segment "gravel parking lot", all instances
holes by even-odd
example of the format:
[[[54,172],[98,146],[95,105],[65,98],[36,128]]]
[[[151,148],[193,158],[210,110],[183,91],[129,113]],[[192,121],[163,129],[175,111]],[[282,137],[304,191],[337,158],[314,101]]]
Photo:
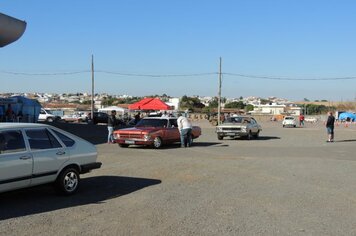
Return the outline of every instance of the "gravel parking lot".
[[[347,127],[341,126],[335,127],[335,143],[326,143],[326,131],[323,124],[308,124],[302,128],[283,128],[279,122],[262,122],[263,131],[259,140],[217,139],[212,126],[203,120],[197,124],[202,127],[203,134],[191,148],[180,148],[178,144],[167,146],[158,150],[142,147],[120,148],[116,145],[97,142],[99,159],[103,164],[102,168],[82,176],[82,184],[77,195],[69,197],[57,196],[50,186],[46,186],[0,194],[0,235],[249,235],[356,235],[356,126]]]

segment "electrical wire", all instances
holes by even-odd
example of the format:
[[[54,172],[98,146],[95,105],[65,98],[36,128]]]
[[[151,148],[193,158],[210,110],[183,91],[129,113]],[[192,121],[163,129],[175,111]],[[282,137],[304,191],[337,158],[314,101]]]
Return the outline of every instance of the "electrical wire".
[[[222,73],[228,76],[233,76],[240,77],[258,79],[271,80],[275,80],[294,81],[318,81],[335,80],[333,81],[340,80],[355,80],[356,78],[356,77],[347,77],[321,78],[300,78],[282,77],[265,76],[249,75],[244,74],[228,73]]]
[[[230,77],[228,76],[234,77],[238,77],[256,79],[268,80],[291,81],[328,81],[349,80],[355,80],[356,76],[342,77],[318,78],[302,78],[284,77],[264,76],[244,74],[236,73],[232,73],[224,72],[221,76]],[[197,77],[215,75],[219,75],[219,72],[198,73],[186,74],[149,74],[129,73],[117,72],[113,71],[101,70],[95,70],[94,73],[99,73],[115,75],[121,76],[140,77],[168,78],[171,77]],[[53,76],[82,74],[92,72],[89,70],[83,70],[79,71],[65,72],[41,73],[28,73],[22,72],[4,71],[0,71],[0,73],[14,75],[37,76]]]
[[[14,75],[18,75],[35,76],[51,76],[66,75],[70,75],[79,74],[88,73],[91,71],[87,70],[83,70],[83,71],[63,72],[45,73],[32,73],[18,72],[4,71],[0,71],[0,73]]]

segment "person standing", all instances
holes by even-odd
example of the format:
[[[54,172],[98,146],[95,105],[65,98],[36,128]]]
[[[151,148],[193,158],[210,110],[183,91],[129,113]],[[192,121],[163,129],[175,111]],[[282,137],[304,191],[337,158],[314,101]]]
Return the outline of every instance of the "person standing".
[[[183,114],[179,113],[178,116],[177,122],[178,126],[178,129],[180,133],[181,145],[181,147],[190,147],[191,145],[191,139],[192,125],[188,118],[181,115]]]
[[[117,121],[116,116],[116,112],[117,111],[113,110],[112,109],[111,114],[108,118],[108,138],[107,142],[110,143],[114,143],[113,133],[114,129],[115,125],[116,127]]]
[[[300,114],[299,118],[300,126],[304,126],[304,120],[305,118],[303,114]]]
[[[335,117],[334,117],[332,112],[330,112],[332,111],[328,112],[328,118],[326,123],[326,127],[328,136],[328,138],[327,142],[333,142],[334,140],[334,127]]]

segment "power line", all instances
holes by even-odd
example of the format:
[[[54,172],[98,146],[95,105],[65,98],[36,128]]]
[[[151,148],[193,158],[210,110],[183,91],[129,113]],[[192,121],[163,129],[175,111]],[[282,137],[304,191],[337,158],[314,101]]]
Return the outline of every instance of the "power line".
[[[215,75],[219,74],[217,72],[203,73],[185,74],[146,74],[128,73],[117,72],[101,70],[97,70],[94,72],[99,73],[103,73],[116,75],[125,76],[144,77],[191,77],[200,76],[211,75]]]
[[[356,80],[356,76],[340,77],[318,78],[298,78],[279,76],[281,77],[269,76],[263,76],[247,74],[236,73],[222,72],[221,75],[224,76],[238,77],[254,79],[270,80],[289,81],[327,81],[350,80]],[[215,75],[219,75],[219,72],[213,72],[185,74],[151,74],[129,73],[117,72],[113,71],[101,70],[97,70],[93,71],[96,73],[108,74],[120,76],[141,77],[165,78],[174,77],[197,77]],[[33,73],[19,72],[9,71],[0,71],[0,73],[5,74],[14,75],[37,76],[61,76],[90,73],[90,70],[83,70],[79,71],[63,72],[41,73],[37,73],[39,72]]]
[[[229,76],[233,76],[240,77],[258,79],[271,80],[275,80],[294,81],[317,81],[336,80],[355,80],[356,78],[356,77],[343,77],[317,78],[301,78],[283,77],[264,76],[250,75],[245,74],[229,73],[222,73],[225,75]]]
[[[4,71],[0,71],[0,73],[14,75],[18,75],[35,76],[51,76],[66,75],[70,75],[79,74],[88,73],[91,71],[87,70],[83,70],[83,71],[64,72],[60,72],[46,73],[30,73],[20,72]]]

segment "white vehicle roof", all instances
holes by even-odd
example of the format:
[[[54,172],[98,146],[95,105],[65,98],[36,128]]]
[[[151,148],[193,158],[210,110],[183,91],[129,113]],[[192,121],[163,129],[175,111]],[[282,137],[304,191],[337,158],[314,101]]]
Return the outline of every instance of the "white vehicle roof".
[[[145,117],[142,119],[177,119],[177,117]]]
[[[44,127],[49,127],[48,125],[35,123],[17,123],[7,122],[3,122],[5,123],[0,123],[0,128],[27,128]]]

